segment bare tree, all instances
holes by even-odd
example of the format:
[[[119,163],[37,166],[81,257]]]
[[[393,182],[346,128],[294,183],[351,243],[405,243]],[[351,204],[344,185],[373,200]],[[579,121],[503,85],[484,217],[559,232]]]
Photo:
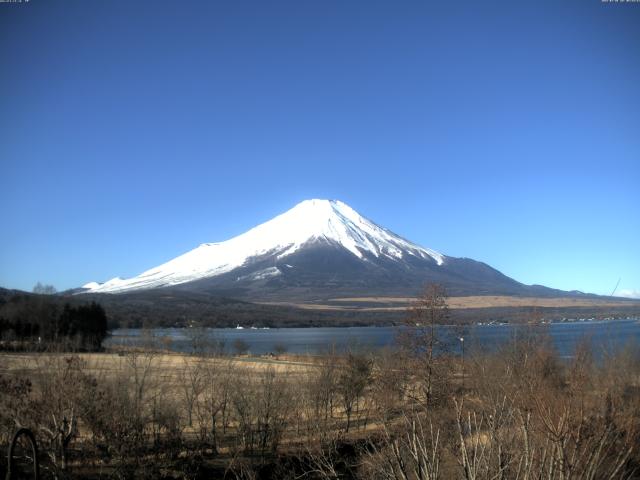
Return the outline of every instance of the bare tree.
[[[200,400],[196,402],[196,411],[198,422],[200,443],[209,445],[213,453],[217,453],[219,440],[219,428],[222,427],[222,434],[226,434],[226,429],[229,423],[229,406],[231,386],[234,376],[234,363],[229,361],[225,363],[209,362],[204,366],[203,373],[202,393]]]
[[[353,411],[358,408],[358,403],[364,392],[371,382],[372,366],[371,360],[364,355],[349,353],[347,356],[346,363],[340,372],[338,380],[338,390],[347,420],[345,431],[348,432],[350,428]]]
[[[312,408],[311,416],[317,422],[321,422],[325,426],[333,416],[333,412],[337,394],[338,374],[339,371],[338,360],[335,350],[332,349],[322,356],[319,367],[313,372],[309,373],[307,388],[307,393],[309,397]]]
[[[422,385],[422,395],[426,404],[431,404],[441,392],[443,385],[447,379],[445,373],[447,365],[443,362],[438,362],[436,356],[443,347],[444,343],[438,332],[437,326],[445,324],[449,317],[446,290],[439,284],[428,284],[420,295],[413,303],[409,309],[404,328],[398,336],[400,345],[408,356],[408,361],[407,365],[411,365],[414,375]]]
[[[286,353],[287,351],[287,347],[285,344],[281,343],[278,343],[274,345],[274,351],[275,353],[278,357]]]
[[[37,283],[33,288],[33,293],[45,295],[52,295],[56,293],[57,293],[57,289],[52,285],[46,284],[42,284],[41,282],[37,282]]]
[[[185,335],[187,338],[190,349],[190,353],[193,355],[200,355],[204,354],[207,346],[207,342],[206,329],[199,327],[191,327],[189,328],[185,328]]]
[[[85,417],[88,403],[95,395],[97,383],[94,378],[83,371],[88,365],[78,357],[44,356],[38,360],[38,371],[36,395],[32,406],[39,437],[50,460],[53,467],[52,475],[57,478],[63,476],[68,469],[68,453],[71,442],[78,437],[79,431],[78,427],[80,419]]]
[[[407,387],[408,379],[407,369],[403,367],[402,359],[398,356],[397,351],[390,349],[382,349],[376,355],[374,361],[374,373],[372,385],[372,396],[376,407],[383,420],[384,419],[391,417],[395,411],[399,411],[403,405],[405,393]]]
[[[441,477],[442,447],[440,433],[430,420],[426,429],[421,415],[414,412],[406,412],[401,418],[396,432],[390,431],[390,425],[383,424],[382,442],[370,441],[364,452],[364,464],[369,478],[389,480],[435,480]]]
[[[154,367],[155,353],[149,351],[145,352],[130,351],[125,357],[125,361],[132,389],[133,404],[135,412],[141,415],[146,402],[149,398],[150,382],[153,380],[152,373]]]
[[[179,383],[182,396],[187,415],[187,421],[190,428],[193,424],[193,414],[194,406],[205,387],[205,367],[201,358],[191,358],[185,357],[183,360],[183,368]]]
[[[233,348],[237,355],[245,355],[249,350],[249,346],[247,342],[242,339],[237,339],[232,343]]]
[[[289,384],[286,379],[287,373],[277,373],[273,366],[269,366],[260,374],[257,387],[256,404],[256,428],[259,448],[262,455],[268,452],[275,453],[287,427],[293,406],[292,397]]]

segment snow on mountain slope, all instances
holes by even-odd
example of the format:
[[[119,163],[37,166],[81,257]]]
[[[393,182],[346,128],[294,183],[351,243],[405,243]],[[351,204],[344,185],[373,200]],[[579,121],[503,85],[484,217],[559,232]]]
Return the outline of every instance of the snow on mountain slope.
[[[130,279],[115,278],[103,284],[89,283],[84,286],[85,292],[115,293],[175,285],[224,274],[244,265],[253,258],[273,254],[279,261],[313,242],[331,242],[339,245],[361,260],[366,261],[366,255],[400,260],[407,256],[431,259],[438,265],[442,265],[446,258],[438,252],[418,246],[398,236],[363,217],[343,202],[315,199],[303,201],[290,210],[236,237],[222,243],[206,243],[170,261]],[[268,276],[278,274],[274,271],[264,272]]]

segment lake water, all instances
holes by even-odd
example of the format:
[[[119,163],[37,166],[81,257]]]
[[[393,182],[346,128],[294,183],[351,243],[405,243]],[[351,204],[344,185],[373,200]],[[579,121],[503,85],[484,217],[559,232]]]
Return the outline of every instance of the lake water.
[[[394,345],[400,327],[328,327],[324,328],[224,329],[206,329],[198,331],[199,335],[204,333],[210,344],[222,343],[226,351],[233,352],[235,342],[241,340],[247,344],[250,354],[257,355],[273,352],[277,344],[283,346],[287,352],[302,354],[318,354],[332,347],[342,351],[349,349],[375,349]],[[583,321],[549,324],[544,326],[561,357],[570,357],[578,343],[587,338],[595,353],[612,352],[629,345],[640,346],[640,319],[626,319],[605,321]],[[447,339],[453,351],[460,351],[461,343],[458,338],[463,335],[465,349],[482,348],[491,350],[525,332],[523,326],[503,325],[471,325],[463,334],[451,327],[438,327],[440,336]],[[145,331],[138,329],[116,329],[106,343],[110,345],[143,345],[152,342],[175,351],[190,352],[193,348],[194,330],[170,328]]]

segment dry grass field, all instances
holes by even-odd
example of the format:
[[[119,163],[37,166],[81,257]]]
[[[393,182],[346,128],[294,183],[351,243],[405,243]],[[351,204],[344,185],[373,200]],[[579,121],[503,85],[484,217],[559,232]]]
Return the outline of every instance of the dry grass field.
[[[176,381],[183,377],[185,369],[197,358],[204,368],[213,369],[228,368],[261,372],[267,369],[274,369],[277,373],[285,372],[293,374],[306,372],[310,369],[319,367],[313,363],[313,357],[305,358],[287,355],[282,355],[277,358],[267,357],[251,357],[243,356],[223,358],[217,357],[196,357],[186,354],[170,352],[137,352],[138,357],[150,357],[153,373],[164,381]],[[36,373],[42,374],[55,368],[59,359],[69,357],[69,353],[16,353],[0,352],[0,374],[11,375],[28,375]],[[132,350],[127,354],[120,352],[92,353],[79,353],[73,354],[83,362],[83,372],[102,377],[108,377],[126,369],[130,363],[132,354],[136,351]]]
[[[639,302],[631,300],[618,298],[607,299],[603,298],[552,298],[530,297],[500,296],[465,296],[463,297],[447,297],[447,304],[450,309],[468,309],[513,307],[520,308],[524,307],[541,308],[588,307],[596,307],[600,308],[628,306]],[[306,303],[266,302],[264,304],[288,306],[311,310],[335,310],[339,311],[352,310],[375,312],[394,311],[404,311],[417,299],[413,297],[347,297],[330,299],[323,303]]]

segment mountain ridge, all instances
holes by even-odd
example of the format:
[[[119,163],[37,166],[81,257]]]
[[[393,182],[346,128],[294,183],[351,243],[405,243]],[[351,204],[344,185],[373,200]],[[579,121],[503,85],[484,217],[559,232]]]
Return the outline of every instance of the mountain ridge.
[[[204,243],[190,251],[129,279],[114,278],[102,284],[91,282],[79,289],[79,293],[113,294],[158,289],[170,289],[208,293],[214,292],[250,301],[311,300],[340,296],[377,295],[417,295],[424,283],[441,283],[451,295],[476,295],[569,296],[582,294],[520,283],[485,263],[467,258],[450,257],[412,242],[364,217],[346,204],[337,200],[312,199],[303,201],[282,214],[224,242]]]
[[[343,202],[336,200],[311,199],[303,201],[284,213],[224,242],[203,243],[194,249],[130,279],[114,278],[102,284],[91,282],[81,287],[95,293],[115,293],[140,289],[172,286],[221,275],[229,272],[265,255],[280,260],[293,254],[300,249],[315,243],[337,243],[357,258],[366,260],[365,256],[384,257],[398,260],[408,255],[426,259],[431,258],[440,266],[444,261],[444,256],[438,252],[422,247],[403,238],[365,218]]]

